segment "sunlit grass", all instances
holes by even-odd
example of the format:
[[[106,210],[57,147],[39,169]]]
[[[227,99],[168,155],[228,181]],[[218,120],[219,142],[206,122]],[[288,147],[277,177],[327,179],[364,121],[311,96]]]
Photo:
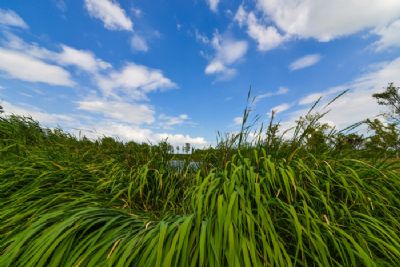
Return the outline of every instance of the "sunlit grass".
[[[109,138],[97,141],[79,140],[62,132],[43,129],[36,123],[27,118],[11,117],[0,121],[0,266],[397,266],[400,261],[400,163],[396,160],[370,160],[355,153],[339,154],[335,153],[313,154],[288,145],[274,146],[280,153],[273,153],[265,143],[239,150],[221,147],[212,154],[201,155],[196,159],[202,161],[200,169],[187,168],[175,169],[169,163],[173,156],[165,152],[161,146],[151,146],[132,143],[124,144]]]

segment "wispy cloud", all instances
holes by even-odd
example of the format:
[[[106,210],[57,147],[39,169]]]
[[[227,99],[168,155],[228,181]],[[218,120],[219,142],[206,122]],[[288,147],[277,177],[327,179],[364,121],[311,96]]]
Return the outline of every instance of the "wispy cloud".
[[[125,12],[116,1],[112,0],[85,0],[85,6],[90,16],[100,20],[104,23],[104,27],[110,30],[122,30],[133,31],[133,23],[129,17],[127,16]]]
[[[281,113],[291,108],[292,106],[292,104],[287,103],[283,103],[281,104],[276,106],[272,108],[271,107],[270,113],[273,112],[277,113],[275,114]]]
[[[1,101],[1,105],[3,106],[6,115],[14,114],[18,114],[18,115],[31,117],[47,125],[51,125],[55,127],[61,124],[66,127],[70,126],[76,122],[76,118],[70,115],[54,113],[50,113],[29,105],[16,105],[6,101]]]
[[[292,71],[298,70],[312,66],[316,64],[320,61],[321,57],[319,54],[309,54],[311,55],[307,55],[295,60],[295,61],[290,64],[289,69]]]
[[[241,116],[237,116],[239,117],[235,117],[233,120],[233,124],[234,126],[238,126],[242,124],[243,120],[243,117]]]
[[[394,60],[377,64],[369,71],[361,75],[357,78],[345,84],[339,85],[320,92],[315,92],[300,99],[299,105],[304,106],[298,110],[291,113],[288,120],[285,125],[293,125],[294,121],[301,115],[305,115],[309,108],[302,105],[311,104],[316,101],[319,97],[323,97],[317,109],[321,111],[330,111],[324,117],[322,121],[341,129],[363,120],[367,118],[371,118],[375,117],[381,113],[381,108],[372,96],[372,94],[383,90],[387,85],[389,81],[400,84],[400,78],[397,73],[400,73],[400,56]],[[350,90],[346,94],[340,97],[326,108],[324,108],[329,101],[345,90]]]
[[[212,46],[215,50],[215,54],[205,69],[205,74],[217,74],[221,80],[225,80],[231,78],[236,74],[236,70],[230,66],[236,63],[245,56],[248,48],[248,45],[246,41],[236,40],[228,36],[222,36],[216,31],[211,41]]]
[[[190,123],[190,119],[188,115],[186,114],[181,114],[177,116],[169,116],[164,114],[160,114],[158,118],[159,124],[163,129],[172,129],[173,126],[177,126],[179,125],[186,124]]]
[[[277,91],[273,92],[269,92],[262,94],[256,96],[253,102],[253,104],[256,104],[262,100],[269,97],[283,95],[288,93],[289,91],[290,90],[286,87],[282,87],[281,85]]]
[[[146,39],[141,36],[135,33],[131,39],[131,45],[134,50],[142,52],[147,52],[149,49]]]
[[[12,10],[8,10],[2,9],[0,7],[0,26],[9,26],[22,28],[27,30],[28,26],[24,20],[16,13]]]
[[[209,5],[210,10],[214,12],[217,12],[218,10],[218,6],[220,2],[220,0],[206,0],[208,5]]]

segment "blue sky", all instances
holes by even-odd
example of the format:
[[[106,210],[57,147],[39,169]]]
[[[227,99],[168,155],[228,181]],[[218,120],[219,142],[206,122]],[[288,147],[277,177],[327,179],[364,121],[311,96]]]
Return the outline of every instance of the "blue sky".
[[[341,0],[333,1],[311,0],[255,0],[243,1],[209,0],[164,1],[124,0],[58,0],[38,1],[4,0],[0,4],[0,102],[7,114],[13,113],[32,116],[48,127],[60,127],[71,132],[95,138],[102,135],[115,136],[121,139],[155,143],[166,138],[176,146],[188,142],[198,147],[215,143],[217,132],[233,132],[238,130],[249,87],[257,98],[251,109],[265,121],[274,109],[284,128],[290,127],[298,116],[302,115],[317,98],[323,97],[320,107],[344,89],[351,90],[331,106],[331,111],[323,120],[338,128],[343,128],[354,122],[378,115],[381,109],[371,97],[371,93],[382,90],[390,81],[400,84],[400,0]]]

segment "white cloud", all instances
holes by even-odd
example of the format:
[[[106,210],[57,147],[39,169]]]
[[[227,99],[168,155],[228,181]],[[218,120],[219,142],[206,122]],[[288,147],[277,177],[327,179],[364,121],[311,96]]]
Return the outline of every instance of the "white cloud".
[[[240,27],[244,25],[247,27],[247,34],[253,39],[257,42],[258,46],[257,45],[258,50],[263,51],[267,51],[276,48],[286,40],[286,37],[280,34],[276,28],[272,26],[267,26],[262,24],[253,12],[246,12],[242,5],[240,5],[234,19],[239,23]]]
[[[106,69],[112,66],[108,63],[96,58],[92,52],[88,51],[80,50],[64,45],[62,45],[62,51],[55,58],[60,64],[65,65],[73,65],[79,68],[88,72],[92,72],[94,73],[100,70]]]
[[[279,87],[279,88],[275,95],[280,95],[287,94],[289,91],[290,90],[286,87],[282,87],[283,86]]]
[[[378,41],[373,44],[373,46],[377,51],[381,51],[389,48],[393,48],[400,47],[400,19],[384,27],[378,28],[373,32],[381,38]]]
[[[162,133],[154,134],[155,140],[159,141],[166,140],[173,145],[181,145],[186,143],[190,143],[192,147],[204,147],[208,145],[209,143],[202,137],[191,137],[190,135],[176,134]]]
[[[325,95],[322,93],[313,93],[304,97],[299,100],[299,105],[305,105],[309,104],[314,103],[319,99]]]
[[[69,9],[68,8],[65,2],[65,0],[53,0],[53,1],[55,5],[60,11],[65,12]]]
[[[181,114],[177,116],[168,116],[164,114],[160,114],[158,118],[160,124],[162,128],[167,129],[172,129],[172,126],[180,125],[186,123],[188,123],[190,119],[188,115],[186,114]]]
[[[85,136],[94,139],[101,138],[105,136],[109,136],[117,138],[122,141],[149,142],[153,144],[166,140],[174,146],[189,143],[195,147],[204,147],[210,144],[202,137],[193,137],[185,134],[159,133],[155,132],[150,129],[140,127],[140,125],[121,122],[105,119],[99,119],[95,117],[88,117],[80,115],[76,115],[55,113],[50,113],[29,105],[24,104],[18,105],[12,104],[3,100],[0,104],[3,106],[6,116],[13,114],[31,117],[47,127],[61,127],[68,132],[75,134],[77,136]],[[83,118],[86,123],[81,123]]]
[[[164,133],[158,133],[146,128],[142,128],[138,126],[122,123],[110,121],[101,121],[91,126],[89,130],[83,131],[83,133],[90,138],[94,139],[105,136],[109,136],[117,138],[124,141],[131,141],[149,143],[155,144],[161,141],[166,141],[174,146],[178,145],[182,145],[186,143],[190,143],[193,147],[204,147],[209,144],[204,137],[193,137],[189,135],[180,134]]]
[[[337,0],[333,1],[315,0],[257,0],[259,9],[283,31],[292,36],[297,36],[301,38],[314,38],[320,41],[328,41],[338,37],[353,34],[365,30],[384,26],[400,17],[400,1],[396,0],[384,0],[380,1],[374,0]]]
[[[116,70],[108,63],[96,57],[91,51],[83,50],[79,50],[66,45],[61,45],[61,52],[56,52],[40,47],[36,44],[29,44],[13,34],[6,34],[7,40],[1,43],[8,48],[9,53],[15,54],[35,62],[40,62],[45,65],[51,66],[59,70],[54,77],[48,75],[44,72],[40,75],[36,75],[34,70],[30,76],[28,70],[20,67],[13,68],[14,73],[13,77],[22,78],[21,74],[17,77],[17,73],[23,73],[27,72],[25,76],[29,76],[30,80],[39,79],[45,79],[51,81],[55,79],[59,82],[61,69],[68,74],[63,68],[43,62],[40,60],[48,61],[59,65],[76,67],[91,74],[91,77],[96,83],[106,96],[116,94],[115,90],[120,90],[137,99],[142,98],[146,98],[146,94],[154,91],[158,89],[165,89],[177,87],[169,78],[164,76],[161,70],[149,68],[145,66],[132,63],[128,63],[120,70]],[[8,69],[12,68],[19,61],[12,64],[8,64],[0,61],[0,65]],[[103,71],[108,70],[107,74]],[[66,84],[65,81],[60,84]],[[29,79],[25,77],[25,80]]]
[[[195,37],[197,41],[202,43],[205,44],[209,44],[210,42],[209,38],[205,35],[199,32],[199,31],[196,27],[195,32]]]
[[[243,121],[243,117],[239,116],[237,118],[236,116],[233,120],[234,127],[235,126],[241,125]]]
[[[0,25],[18,27],[25,29],[29,28],[28,27],[28,26],[25,22],[18,14],[11,10],[7,10],[3,9],[0,8]]]
[[[383,91],[390,81],[400,85],[400,78],[398,74],[400,71],[400,57],[391,61],[378,64],[374,66],[369,72],[365,73],[352,81],[348,83],[328,89],[322,92],[316,92],[302,98],[299,102],[300,105],[310,104],[316,101],[320,97],[324,97],[319,105],[319,110],[322,111],[330,110],[330,112],[324,117],[322,121],[336,126],[338,129],[342,129],[355,123],[363,120],[367,118],[373,118],[382,112],[382,107],[378,105],[372,95],[374,93]],[[294,120],[298,118],[298,116],[303,115],[308,111],[308,108],[303,108],[292,113],[288,121],[293,124]],[[350,89],[348,93],[342,96],[325,109],[324,106],[333,98],[346,89]]]
[[[20,52],[39,59],[49,59],[53,58],[53,59],[57,57],[56,53],[49,50],[45,48],[39,47],[38,45],[34,43],[30,44],[26,42],[19,37],[9,32],[4,32],[5,39],[1,40],[2,45],[6,48],[15,50],[20,51]]]
[[[281,104],[276,106],[272,108],[271,108],[270,112],[275,112],[277,114],[285,111],[289,109],[292,105],[287,103],[283,103]]]
[[[75,84],[71,79],[69,72],[61,67],[54,65],[49,64],[40,60],[25,54],[16,51],[0,48],[0,70],[4,72],[11,77],[14,78],[30,82],[41,82],[46,83],[52,85],[69,86],[73,86]]]
[[[218,6],[220,2],[220,0],[206,0],[208,5],[209,5],[209,7],[213,12],[217,12],[218,10]]]
[[[290,64],[289,69],[293,71],[305,68],[312,66],[316,64],[320,61],[321,57],[319,54],[309,54],[311,55],[307,55],[295,60],[295,61]]]
[[[142,17],[143,13],[141,9],[139,8],[132,8],[131,10],[133,14],[136,18],[138,18]]]
[[[256,104],[263,99],[266,98],[274,96],[283,95],[288,93],[289,91],[290,90],[286,87],[281,86],[277,91],[273,92],[268,92],[263,94],[257,95],[254,101],[253,100],[253,104]]]
[[[104,117],[116,120],[120,122],[129,123],[136,125],[144,124],[150,124],[154,122],[154,111],[151,106],[143,104],[134,103],[130,103],[125,101],[119,100],[114,100],[94,98],[92,99],[89,98],[85,100],[78,101],[79,109],[103,115]]]
[[[217,31],[212,38],[211,43],[215,51],[215,55],[214,56],[207,66],[205,70],[205,74],[220,74],[222,79],[227,79],[231,77],[236,73],[236,69],[229,67],[233,64],[237,62],[242,58],[243,58],[247,51],[248,45],[246,41],[241,41],[235,40],[229,37],[219,35]]]
[[[88,72],[94,73],[112,67],[109,63],[97,58],[91,51],[81,50],[65,45],[61,45],[61,51],[59,52],[51,51],[45,48],[41,47],[34,43],[31,44],[26,42],[17,36],[7,32],[6,37],[6,41],[2,41],[4,46],[10,49],[16,50],[22,53],[30,56],[35,58],[45,60],[57,64],[65,66],[71,66],[71,65]]]
[[[244,8],[243,5],[240,5],[235,15],[234,20],[239,23],[240,26],[242,26],[246,24],[247,22],[248,13],[247,12]]]
[[[143,52],[147,52],[149,49],[148,45],[145,39],[142,37],[136,34],[134,34],[131,40],[131,45],[133,49],[139,51]]]
[[[105,28],[112,30],[122,30],[133,31],[133,24],[130,18],[126,15],[125,11],[121,8],[117,2],[113,0],[85,0],[85,5],[87,10],[92,17],[99,19],[104,23]]]
[[[75,121],[75,118],[69,115],[63,114],[52,113],[48,113],[38,108],[26,105],[16,105],[5,101],[1,101],[1,105],[5,111],[5,115],[17,114],[18,115],[30,117],[41,122],[41,123],[48,124],[55,126],[61,124],[65,125],[69,125]]]
[[[171,80],[164,76],[160,70],[156,69],[152,69],[142,65],[138,65],[133,63],[129,63],[120,71],[113,71],[107,76],[97,76],[98,83],[100,87],[106,95],[112,94],[115,89],[122,90],[130,96],[138,99],[145,98],[146,94],[159,89],[165,89],[177,87]]]
[[[101,137],[105,135],[117,137],[125,141],[151,142],[156,143],[166,138],[172,143],[181,145],[188,142],[196,146],[203,146],[208,144],[203,137],[198,137],[177,133],[158,132],[141,126],[145,125],[154,129],[171,129],[175,126],[185,123],[193,124],[187,114],[181,114],[177,116],[170,116],[163,114],[156,116],[154,108],[147,102],[141,103],[137,101],[145,99],[148,93],[177,86],[163,74],[161,70],[149,68],[145,66],[132,63],[127,63],[121,70],[114,70],[110,64],[98,58],[90,51],[76,49],[62,44],[60,51],[51,51],[34,43],[30,44],[11,34],[6,34],[7,39],[0,44],[6,48],[0,47],[0,70],[9,76],[26,81],[47,83],[53,85],[62,85],[71,86],[75,84],[70,77],[70,73],[60,66],[54,65],[71,66],[89,73],[91,78],[96,82],[104,94],[100,98],[95,94],[76,102],[78,110],[86,113],[66,114],[50,113],[28,105],[17,105],[6,102],[1,102],[8,114],[13,113],[26,116],[31,116],[45,125],[50,127],[61,126],[68,131],[78,132],[93,138]],[[104,70],[108,70],[107,75]]]

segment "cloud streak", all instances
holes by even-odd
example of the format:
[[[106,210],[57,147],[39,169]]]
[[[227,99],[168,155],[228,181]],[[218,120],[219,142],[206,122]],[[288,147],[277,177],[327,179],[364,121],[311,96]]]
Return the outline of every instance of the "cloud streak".
[[[297,59],[289,65],[289,69],[292,71],[294,71],[310,67],[316,64],[320,61],[321,57],[319,54],[310,54]]]
[[[7,10],[3,9],[0,8],[0,26],[5,26],[18,27],[23,29],[27,29],[29,28],[25,21],[21,18],[18,14],[11,10]]]

